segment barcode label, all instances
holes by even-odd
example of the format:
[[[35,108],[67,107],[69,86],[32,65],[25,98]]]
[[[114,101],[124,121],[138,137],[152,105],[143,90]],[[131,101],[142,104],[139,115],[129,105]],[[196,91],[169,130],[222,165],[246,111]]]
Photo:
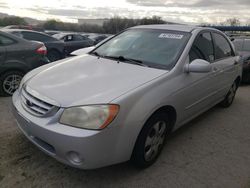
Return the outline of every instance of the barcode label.
[[[179,39],[179,40],[183,38],[183,35],[177,34],[163,33],[159,35],[159,38],[163,38],[174,39]]]

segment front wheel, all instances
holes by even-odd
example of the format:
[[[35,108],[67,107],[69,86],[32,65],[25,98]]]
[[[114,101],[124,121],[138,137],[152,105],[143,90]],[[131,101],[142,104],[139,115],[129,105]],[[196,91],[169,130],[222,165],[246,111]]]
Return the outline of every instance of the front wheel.
[[[236,82],[234,82],[234,83],[231,87],[225,98],[220,104],[220,106],[224,107],[225,108],[229,107],[233,103],[236,93],[236,92],[238,88],[238,86]]]
[[[135,165],[140,167],[145,168],[151,165],[155,162],[159,155],[163,147],[166,136],[169,131],[170,133],[169,124],[169,119],[166,113],[158,113],[154,115],[147,121],[139,135],[135,145],[131,160]]]

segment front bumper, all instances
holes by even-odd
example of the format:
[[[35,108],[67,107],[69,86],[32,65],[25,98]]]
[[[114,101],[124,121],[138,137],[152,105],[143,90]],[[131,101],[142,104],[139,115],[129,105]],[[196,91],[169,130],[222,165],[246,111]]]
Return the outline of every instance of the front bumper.
[[[40,118],[32,115],[23,109],[18,92],[16,92],[13,96],[12,100],[13,104],[13,113],[16,119],[18,126],[23,133],[30,141],[47,154],[53,157],[59,161],[68,165],[79,168],[86,169],[92,169],[110,165],[112,164],[119,163],[124,161],[124,157],[117,157],[116,152],[116,145],[118,137],[116,133],[118,129],[113,127],[105,129],[101,131],[86,130],[63,125],[58,123],[58,121],[62,112],[62,109],[57,112],[53,117]]]

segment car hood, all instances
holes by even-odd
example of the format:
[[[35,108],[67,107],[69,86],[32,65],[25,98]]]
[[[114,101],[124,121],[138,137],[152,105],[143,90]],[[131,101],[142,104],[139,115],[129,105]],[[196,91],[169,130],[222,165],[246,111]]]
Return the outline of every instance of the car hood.
[[[83,55],[53,64],[44,68],[42,67],[40,72],[36,70],[37,74],[27,81],[26,85],[36,93],[57,102],[60,106],[65,107],[90,104],[98,104],[109,103],[114,99],[158,77],[167,72],[166,70],[163,70],[146,67],[114,61],[89,55]]]
[[[87,54],[89,52],[95,48],[96,48],[96,46],[92,46],[90,47],[82,48],[74,51],[70,54],[73,55],[77,55],[75,56]]]

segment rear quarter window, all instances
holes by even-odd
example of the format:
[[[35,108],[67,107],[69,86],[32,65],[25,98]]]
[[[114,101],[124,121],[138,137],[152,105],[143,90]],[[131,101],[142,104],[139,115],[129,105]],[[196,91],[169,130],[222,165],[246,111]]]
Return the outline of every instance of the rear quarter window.
[[[16,43],[16,41],[8,37],[1,35],[0,36],[0,45],[3,46],[11,45]]]

